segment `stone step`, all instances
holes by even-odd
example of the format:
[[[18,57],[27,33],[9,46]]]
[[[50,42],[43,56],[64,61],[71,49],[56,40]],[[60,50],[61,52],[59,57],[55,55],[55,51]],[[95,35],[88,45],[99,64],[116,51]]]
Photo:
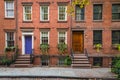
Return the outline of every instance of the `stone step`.
[[[88,61],[88,59],[86,58],[83,59],[79,58],[75,59],[77,58],[74,58],[73,61]]]
[[[72,64],[72,67],[91,67],[91,64]]]
[[[20,56],[17,58],[30,58],[30,56]]]
[[[89,62],[87,61],[73,61],[72,64],[89,64]]]
[[[74,58],[88,58],[85,56],[74,56]]]
[[[30,64],[30,61],[16,61],[15,64]]]
[[[85,54],[72,54],[75,56],[85,56]]]
[[[32,64],[14,64],[14,67],[32,67]]]

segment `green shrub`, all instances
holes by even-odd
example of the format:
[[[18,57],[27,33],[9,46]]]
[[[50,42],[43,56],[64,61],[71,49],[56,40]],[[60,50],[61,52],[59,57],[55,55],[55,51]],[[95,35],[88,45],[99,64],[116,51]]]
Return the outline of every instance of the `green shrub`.
[[[49,45],[47,44],[40,44],[40,48],[42,52],[42,54],[47,54],[48,53]]]
[[[58,46],[58,50],[62,55],[64,53],[67,48],[67,44],[63,43],[59,43]]]
[[[71,65],[72,61],[70,57],[68,55],[65,59],[65,63],[64,61],[65,65]]]

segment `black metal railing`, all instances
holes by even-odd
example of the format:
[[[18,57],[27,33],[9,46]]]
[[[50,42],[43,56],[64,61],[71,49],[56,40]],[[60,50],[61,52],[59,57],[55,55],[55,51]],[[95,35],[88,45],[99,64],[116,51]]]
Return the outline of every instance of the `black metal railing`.
[[[72,48],[70,54],[72,59],[74,59],[74,54],[73,56],[74,52]]]
[[[32,64],[33,63],[33,59],[34,49],[32,49],[32,54],[30,54],[30,63]]]
[[[84,49],[84,53],[87,57],[88,59],[88,52],[86,48]]]
[[[14,63],[16,60],[18,56],[18,51],[20,50],[16,49],[15,50],[15,51],[13,55],[12,56],[12,62]]]

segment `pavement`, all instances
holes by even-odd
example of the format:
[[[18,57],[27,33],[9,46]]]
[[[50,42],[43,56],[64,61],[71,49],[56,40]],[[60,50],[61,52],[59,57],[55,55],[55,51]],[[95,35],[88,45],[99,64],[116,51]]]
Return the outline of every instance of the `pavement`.
[[[40,67],[24,68],[7,68],[1,67],[0,70],[0,78],[9,77],[32,77],[30,78],[35,77],[49,77],[64,78],[111,78],[109,79],[115,78],[116,75],[112,73],[111,74],[111,69],[109,68],[94,68],[88,69],[72,68],[68,68],[64,67],[66,68],[56,67]]]

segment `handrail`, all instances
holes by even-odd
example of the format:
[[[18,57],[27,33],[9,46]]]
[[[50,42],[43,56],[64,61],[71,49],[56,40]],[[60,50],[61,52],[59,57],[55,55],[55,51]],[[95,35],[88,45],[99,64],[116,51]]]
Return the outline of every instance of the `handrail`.
[[[33,63],[33,59],[34,49],[32,49],[32,54],[30,54],[30,63]]]
[[[70,54],[72,59],[74,59],[74,55],[73,57],[74,52],[72,48]]]
[[[88,52],[86,48],[85,47],[84,52],[88,59]]]
[[[12,61],[15,62],[15,61],[18,56],[18,49],[15,49],[15,51],[12,57]]]

